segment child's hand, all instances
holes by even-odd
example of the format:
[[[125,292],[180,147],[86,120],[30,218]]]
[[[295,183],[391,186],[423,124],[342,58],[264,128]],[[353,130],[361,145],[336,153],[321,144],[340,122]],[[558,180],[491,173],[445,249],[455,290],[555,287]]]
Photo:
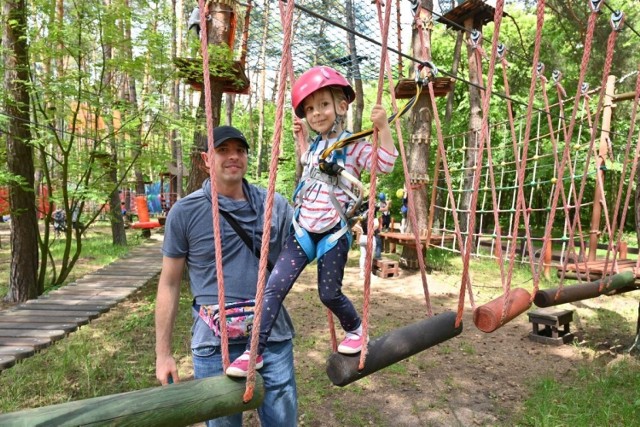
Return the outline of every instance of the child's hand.
[[[307,126],[303,123],[301,119],[295,117],[293,123],[293,129],[294,135],[298,136],[301,133],[304,138],[305,142],[307,140],[308,136],[308,131]]]
[[[385,129],[388,125],[386,110],[380,105],[376,104],[373,108],[371,114],[371,120],[375,127],[379,130]]]

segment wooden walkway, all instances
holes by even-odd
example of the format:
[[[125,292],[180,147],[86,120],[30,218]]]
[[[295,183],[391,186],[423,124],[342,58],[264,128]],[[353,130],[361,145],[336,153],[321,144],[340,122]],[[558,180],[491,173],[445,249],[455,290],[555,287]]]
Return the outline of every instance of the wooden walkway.
[[[126,256],[74,282],[40,297],[15,306],[9,309],[0,311],[0,371],[8,368],[23,359],[31,356],[90,322],[126,299],[160,273],[162,263],[161,240],[153,240],[135,248]]]

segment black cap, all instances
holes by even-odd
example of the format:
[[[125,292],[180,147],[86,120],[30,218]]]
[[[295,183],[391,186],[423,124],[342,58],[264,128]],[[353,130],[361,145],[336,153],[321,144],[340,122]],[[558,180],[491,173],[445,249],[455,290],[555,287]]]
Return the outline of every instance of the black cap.
[[[220,126],[214,129],[214,148],[218,147],[225,141],[234,139],[239,141],[243,143],[244,147],[249,151],[249,145],[244,135],[237,129],[231,126]]]

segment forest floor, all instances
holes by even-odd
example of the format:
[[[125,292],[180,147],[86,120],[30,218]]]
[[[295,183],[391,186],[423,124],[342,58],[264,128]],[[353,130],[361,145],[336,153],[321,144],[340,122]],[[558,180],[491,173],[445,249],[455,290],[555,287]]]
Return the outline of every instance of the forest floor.
[[[582,367],[595,363],[606,365],[630,358],[626,351],[634,341],[638,299],[634,292],[612,297],[602,297],[558,307],[574,311],[571,331],[576,337],[572,344],[546,345],[531,340],[532,325],[525,313],[492,333],[481,332],[473,323],[471,306],[467,303],[464,310],[463,330],[460,335],[344,387],[334,387],[325,373],[326,361],[331,349],[325,310],[319,302],[315,283],[316,269],[312,265],[304,271],[285,302],[297,329],[295,353],[296,369],[300,400],[300,425],[317,426],[369,425],[384,426],[510,426],[518,424],[525,400],[543,377],[559,382]],[[402,270],[398,278],[384,279],[373,276],[371,282],[369,333],[373,339],[400,327],[425,319],[426,307],[421,276],[418,272]],[[432,271],[426,278],[434,314],[457,309],[460,275]],[[362,313],[362,279],[358,278],[357,251],[352,251],[345,275],[344,290]],[[501,293],[498,278],[495,283],[477,283],[474,289],[477,306],[489,301]],[[254,414],[245,415],[249,425],[259,425]],[[337,331],[339,341],[343,332]]]

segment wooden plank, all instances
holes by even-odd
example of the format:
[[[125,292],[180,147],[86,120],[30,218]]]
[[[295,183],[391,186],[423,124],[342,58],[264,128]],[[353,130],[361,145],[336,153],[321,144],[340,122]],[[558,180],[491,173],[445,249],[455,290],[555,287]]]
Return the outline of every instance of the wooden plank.
[[[112,298],[108,297],[92,296],[90,297],[72,296],[61,294],[50,294],[52,293],[40,296],[38,300],[30,300],[33,301],[40,301],[43,303],[48,303],[55,302],[55,304],[62,302],[67,302],[73,305],[72,303],[79,304],[92,304],[107,305],[111,307],[118,305],[119,299]]]
[[[66,317],[74,317],[94,319],[100,316],[100,312],[96,311],[67,310],[48,310],[26,309],[17,308],[13,310],[6,310],[1,313],[5,316],[29,316],[45,318]]]
[[[129,292],[133,292],[139,289],[144,286],[144,283],[140,282],[136,284],[132,283],[112,283],[90,282],[83,282],[81,283],[72,283],[66,286],[66,288],[71,289],[91,289],[119,291],[120,290],[128,290]]]
[[[24,359],[31,356],[35,355],[35,350],[33,347],[25,346],[4,346],[0,345],[0,355],[5,355],[14,356],[18,360]]]
[[[14,356],[6,355],[0,355],[0,370],[3,370],[11,367],[16,364],[16,359]]]
[[[57,302],[53,301],[34,300],[30,300],[25,303],[15,306],[20,309],[43,310],[67,310],[65,309],[97,312],[104,313],[110,310],[111,306],[102,304],[81,304],[76,301],[75,304],[65,304],[63,299]]]
[[[36,350],[40,350],[49,346],[53,343],[51,340],[46,338],[24,337],[0,337],[0,346],[28,346],[32,347]]]
[[[76,331],[80,325],[80,324],[74,322],[62,323],[41,323],[33,322],[28,320],[12,321],[0,316],[0,329],[15,329],[38,330],[63,330],[68,333]]]
[[[4,323],[9,322],[31,323],[38,324],[74,324],[78,326],[87,325],[90,321],[90,319],[86,317],[61,317],[47,318],[39,316],[31,316],[5,315],[5,312],[0,312],[0,322]]]
[[[54,341],[62,338],[68,334],[63,330],[10,330],[0,329],[0,337],[27,337],[44,338],[48,338],[54,340]]]

